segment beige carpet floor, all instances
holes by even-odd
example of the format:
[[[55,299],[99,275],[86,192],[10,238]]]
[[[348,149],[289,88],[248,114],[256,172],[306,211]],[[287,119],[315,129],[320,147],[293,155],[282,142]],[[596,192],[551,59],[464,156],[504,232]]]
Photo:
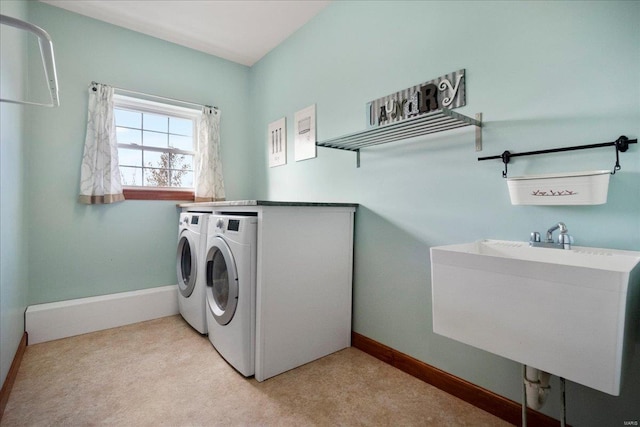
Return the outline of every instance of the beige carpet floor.
[[[89,426],[94,425],[131,426],[505,426],[510,424],[410,376],[354,348],[349,348],[262,382],[242,377],[220,357],[207,339],[196,332],[177,315],[151,321],[40,344],[28,346],[2,420],[1,426]]]

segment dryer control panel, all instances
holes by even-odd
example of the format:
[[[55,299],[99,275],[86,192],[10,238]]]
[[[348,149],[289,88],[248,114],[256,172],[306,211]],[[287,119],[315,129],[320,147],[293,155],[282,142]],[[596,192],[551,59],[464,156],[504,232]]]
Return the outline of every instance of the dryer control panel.
[[[231,218],[227,219],[219,218],[216,222],[216,228],[222,232],[229,231],[240,232],[240,227],[241,219],[233,219]],[[225,225],[226,222],[226,227]]]
[[[232,231],[239,231],[240,221],[241,220],[235,219],[229,219],[227,227],[227,230]]]
[[[218,215],[213,214],[208,219],[208,238],[212,241],[218,237],[222,238],[228,242],[232,241],[241,244],[255,244],[257,233],[258,217],[251,215],[244,216]]]

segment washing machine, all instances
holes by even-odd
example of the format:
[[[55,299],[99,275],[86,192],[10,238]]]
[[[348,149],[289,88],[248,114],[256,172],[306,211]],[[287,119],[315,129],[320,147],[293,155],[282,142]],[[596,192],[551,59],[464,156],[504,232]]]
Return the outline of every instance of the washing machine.
[[[206,249],[206,318],[210,342],[222,357],[239,372],[246,377],[254,375],[255,371],[256,288],[257,232],[257,216],[211,215],[208,221],[208,229]]]
[[[205,311],[205,290],[206,286],[205,279],[206,268],[205,259],[207,228],[209,213],[182,212],[180,216],[177,255],[178,299],[180,315],[196,330],[202,334],[207,334],[207,327]]]

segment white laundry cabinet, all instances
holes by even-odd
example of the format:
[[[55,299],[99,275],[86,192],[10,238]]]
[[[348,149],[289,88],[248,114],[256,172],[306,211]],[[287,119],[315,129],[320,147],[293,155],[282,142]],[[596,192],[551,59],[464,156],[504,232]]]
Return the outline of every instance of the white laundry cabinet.
[[[184,211],[210,212],[220,214],[256,214],[258,219],[256,301],[256,355],[255,378],[261,381],[350,346],[351,340],[352,298],[353,238],[354,216],[358,204],[331,203],[281,202],[251,200],[183,204],[178,206]]]

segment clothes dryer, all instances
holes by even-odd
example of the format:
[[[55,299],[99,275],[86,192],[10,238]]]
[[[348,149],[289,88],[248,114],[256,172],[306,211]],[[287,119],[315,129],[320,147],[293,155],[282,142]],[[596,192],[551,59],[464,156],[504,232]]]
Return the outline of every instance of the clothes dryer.
[[[206,250],[206,317],[210,342],[223,358],[239,372],[246,377],[254,375],[255,369],[256,288],[257,236],[257,216],[210,215],[209,220]]]
[[[202,334],[207,334],[207,327],[205,311],[205,274],[206,270],[205,257],[208,218],[210,214],[206,213],[185,212],[180,214],[178,246],[177,252],[178,301],[180,314],[192,327]]]

